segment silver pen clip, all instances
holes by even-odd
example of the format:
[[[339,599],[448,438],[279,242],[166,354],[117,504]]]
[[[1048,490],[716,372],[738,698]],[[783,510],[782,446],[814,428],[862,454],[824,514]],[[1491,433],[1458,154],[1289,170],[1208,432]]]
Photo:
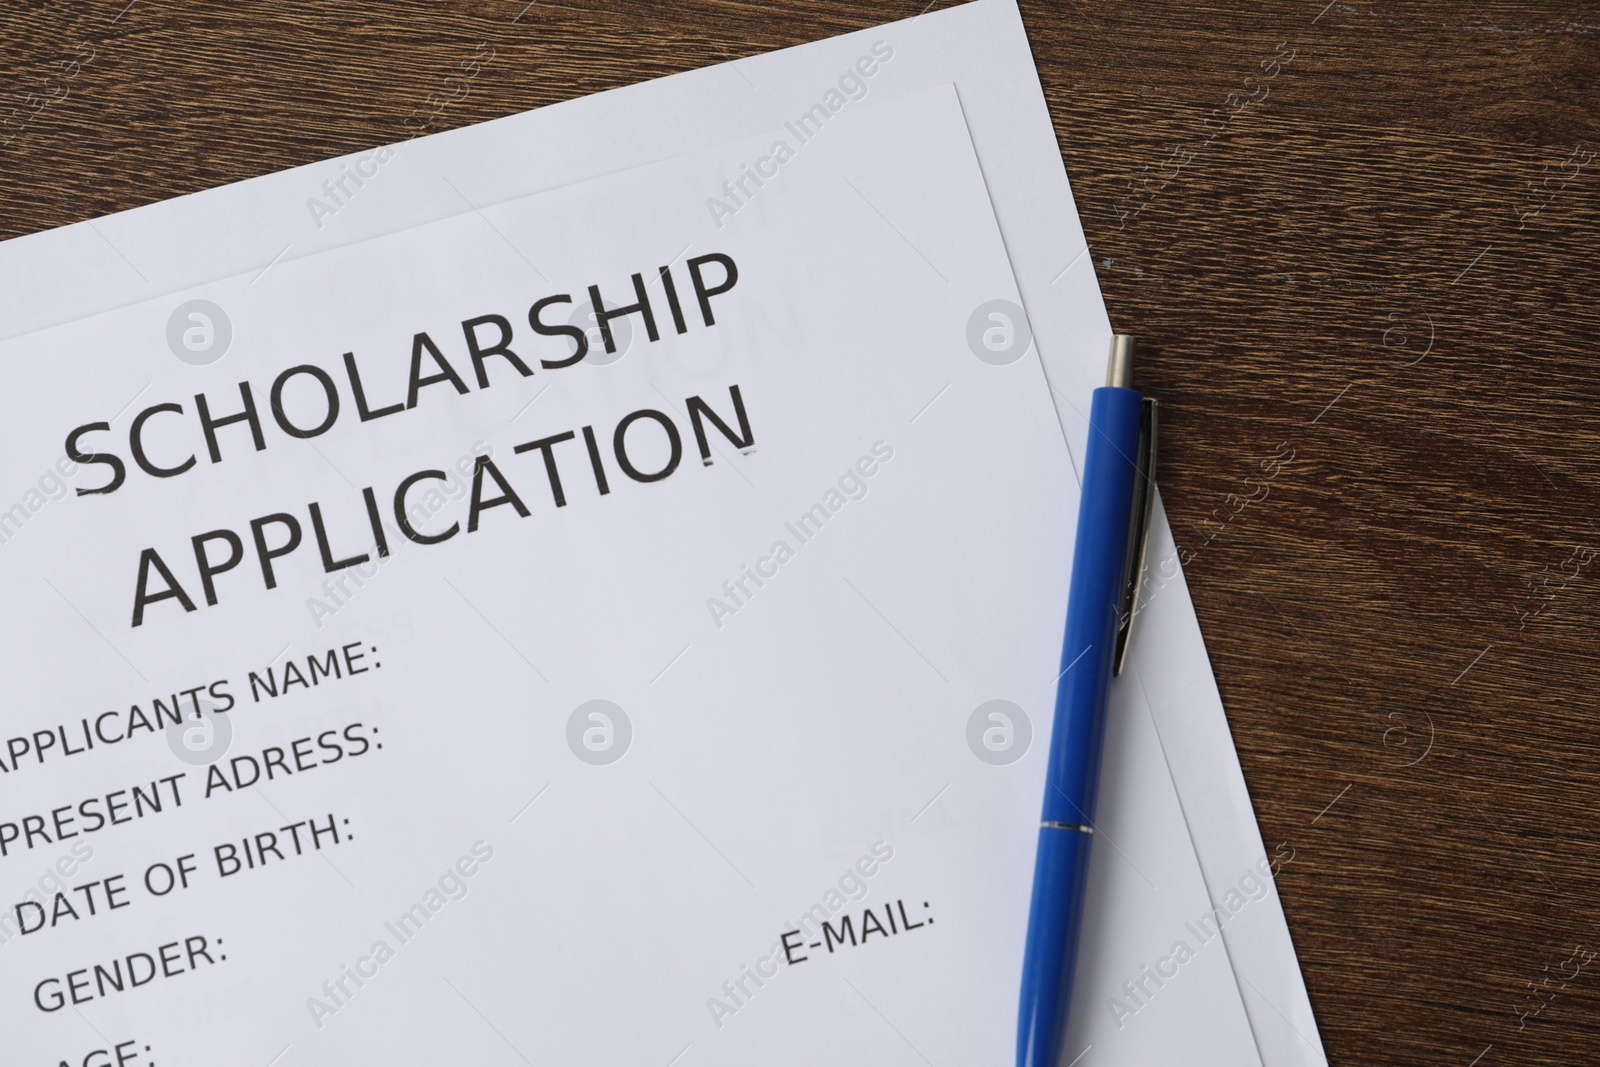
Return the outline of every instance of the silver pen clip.
[[[1140,442],[1137,470],[1142,485],[1136,486],[1129,551],[1113,661],[1114,676],[1121,674],[1127,654],[1132,625],[1140,606],[1139,598],[1145,567],[1150,517],[1154,506],[1158,418],[1158,400],[1147,396],[1143,401]]]

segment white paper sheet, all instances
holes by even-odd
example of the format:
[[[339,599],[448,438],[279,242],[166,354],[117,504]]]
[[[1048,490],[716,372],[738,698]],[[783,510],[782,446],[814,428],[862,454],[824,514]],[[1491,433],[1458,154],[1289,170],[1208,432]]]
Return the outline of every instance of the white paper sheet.
[[[406,144],[338,214],[316,226],[306,204],[321,184],[361,159],[329,162],[62,230],[0,245],[0,272],[19,299],[4,306],[4,333],[13,334],[309,253],[532,192],[767,129],[813,105],[880,35],[896,42],[896,55],[867,82],[867,105],[952,79],[957,84],[1015,273],[1037,332],[1069,437],[1082,438],[1073,416],[1099,378],[1107,326],[1018,16],[1010,2],[984,2],[869,32],[714,68]],[[1147,679],[1189,679],[1177,689],[1150,684],[1152,709],[1164,735],[1180,729],[1192,743],[1171,768],[1211,891],[1216,900],[1263,854],[1186,594],[1158,597],[1143,620],[1145,646],[1161,644],[1160,663],[1142,668]],[[1276,900],[1249,912],[1262,935],[1240,945],[1233,925],[1224,934],[1244,988],[1265,1063],[1321,1063],[1315,1028]],[[1277,1005],[1263,1007],[1253,989],[1282,991]],[[1116,804],[1108,795],[1104,814],[1109,826]],[[1164,625],[1178,640],[1156,642]],[[1198,1048],[1191,1062],[1209,1062]]]
[[[286,1044],[307,1062],[528,1055],[631,1063],[690,1047],[700,1062],[915,1062],[924,1048],[970,1063],[1010,1054],[1033,825],[1043,753],[995,768],[966,748],[966,712],[998,696],[1045,721],[1066,570],[1057,532],[1073,525],[1070,466],[1036,355],[994,366],[967,340],[973,308],[1018,297],[952,86],[838,115],[725,220],[706,212],[703,191],[775,154],[780,131],[279,264],[182,294],[225,310],[231,345],[218,361],[192,366],[171,344],[171,299],[152,300],[7,343],[0,449],[15,474],[47,468],[72,427],[107,422],[79,445],[122,457],[126,480],[112,492],[50,500],[5,543],[0,595],[17,607],[3,634],[18,706],[50,712],[20,717],[1,826],[9,891],[78,843],[94,848],[84,867],[122,906],[89,914],[92,889],[21,908],[0,987],[15,1048],[72,1059],[104,1035],[127,1035],[161,1063],[266,1062]],[[1104,826],[1124,843],[1096,857],[1097,939],[1086,959],[1080,1037],[1106,1063],[1252,1044],[1223,953],[1198,953],[1135,1026],[1100,1009],[1099,989],[1169,949],[1162,920],[1206,910],[1204,890],[1147,717],[1122,711],[1126,759]],[[565,362],[574,342],[514,326],[533,300],[597,285],[614,308],[641,270],[659,340],[636,313],[614,361],[522,373],[505,352],[472,362],[462,322],[526,361]],[[174,749],[186,728],[138,733],[132,704],[200,684],[235,705],[212,727],[233,733],[222,759],[189,764]],[[329,560],[371,549],[366,488],[395,517],[364,586],[337,589]],[[106,461],[81,465],[73,489],[104,488],[115,475]],[[248,392],[258,417],[205,430],[199,411],[243,413]],[[407,474],[472,470],[471,491],[440,473],[400,496]],[[695,435],[696,397],[733,430]],[[835,907],[826,892],[864,853],[864,867]],[[602,482],[577,433],[597,428]],[[655,271],[676,264],[677,314]],[[826,929],[798,922],[821,891]],[[71,708],[118,709],[90,728]],[[595,767],[581,755],[621,747],[623,758]],[[771,950],[793,928],[788,960]]]

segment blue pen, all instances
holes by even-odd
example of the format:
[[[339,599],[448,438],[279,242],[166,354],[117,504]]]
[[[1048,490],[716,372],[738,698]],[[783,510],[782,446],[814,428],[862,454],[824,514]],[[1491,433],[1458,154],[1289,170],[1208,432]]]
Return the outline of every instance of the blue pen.
[[[1113,675],[1120,672],[1137,603],[1148,515],[1153,501],[1156,403],[1131,387],[1133,337],[1118,334],[1113,338],[1107,386],[1094,390],[1063,648],[1040,829],[1019,1008],[1017,1067],[1056,1067],[1066,1061],[1064,1047],[1089,864],[1109,690]]]

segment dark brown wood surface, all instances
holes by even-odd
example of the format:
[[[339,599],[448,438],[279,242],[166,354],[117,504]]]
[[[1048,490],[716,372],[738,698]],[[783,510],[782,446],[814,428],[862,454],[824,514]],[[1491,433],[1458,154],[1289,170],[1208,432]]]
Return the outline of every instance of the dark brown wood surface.
[[[1600,954],[1600,806],[1600,468],[1600,312],[1600,6],[1571,3],[1346,2],[1169,4],[1024,3],[1027,27],[1114,324],[1143,338],[1142,381],[1165,402],[1162,487],[1266,842],[1295,850],[1278,883],[1333,1064],[1600,1064]],[[0,10],[0,121],[17,108],[0,152],[0,237],[15,236],[431,131],[915,14],[922,5],[716,2],[294,4],[253,0],[147,0],[77,3],[12,0]],[[462,99],[445,82],[481,42],[495,50]]]

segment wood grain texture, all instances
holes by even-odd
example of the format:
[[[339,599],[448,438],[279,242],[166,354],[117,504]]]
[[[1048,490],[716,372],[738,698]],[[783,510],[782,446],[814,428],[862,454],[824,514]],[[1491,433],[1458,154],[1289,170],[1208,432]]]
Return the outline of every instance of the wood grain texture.
[[[1555,991],[1576,945],[1599,947],[1600,667],[1600,539],[1599,316],[1600,130],[1600,8],[1573,3],[1367,2],[1149,4],[1025,1],[1024,18],[1114,323],[1144,339],[1141,380],[1165,402],[1162,487],[1266,842],[1295,849],[1279,887],[1334,1064],[1553,1065],[1600,1062],[1600,957]],[[382,5],[176,0],[76,4],[13,0],[0,13],[0,117],[39,93],[55,97],[0,149],[0,237],[16,236],[428,132],[916,14],[921,5],[697,0],[674,4],[404,2]],[[437,109],[448,79],[481,43],[495,49],[465,98]]]

